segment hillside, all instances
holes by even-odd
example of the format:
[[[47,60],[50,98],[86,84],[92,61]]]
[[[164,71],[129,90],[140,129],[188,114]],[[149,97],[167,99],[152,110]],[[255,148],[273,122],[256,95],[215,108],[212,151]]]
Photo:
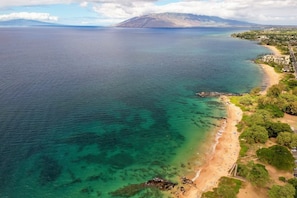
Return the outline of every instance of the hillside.
[[[249,23],[241,21],[231,20],[213,16],[197,15],[192,14],[172,13],[160,13],[158,14],[150,14],[132,18],[122,22],[116,25],[116,27],[144,28],[176,28],[181,27],[185,28],[194,27],[245,27],[256,26],[256,24]]]

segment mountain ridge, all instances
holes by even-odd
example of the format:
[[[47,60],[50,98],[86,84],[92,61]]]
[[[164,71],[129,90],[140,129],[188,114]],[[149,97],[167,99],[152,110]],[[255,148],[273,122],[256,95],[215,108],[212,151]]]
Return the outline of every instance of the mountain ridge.
[[[257,24],[250,23],[241,21],[226,19],[215,16],[197,15],[193,14],[175,13],[156,13],[154,14],[149,14],[131,18],[120,23],[115,26],[118,27],[142,28],[176,28],[180,27],[180,28],[203,27],[244,27],[257,26]]]
[[[49,26],[58,25],[54,23],[40,21],[36,20],[20,19],[14,19],[12,20],[0,21],[0,27],[7,26],[15,27],[16,25],[16,27],[21,26],[21,27],[32,26]]]

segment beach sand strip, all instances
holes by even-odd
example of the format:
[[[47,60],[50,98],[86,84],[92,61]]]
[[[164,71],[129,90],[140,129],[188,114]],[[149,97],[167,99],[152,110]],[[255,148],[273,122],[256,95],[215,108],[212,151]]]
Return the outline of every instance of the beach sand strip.
[[[239,138],[239,134],[237,130],[236,124],[242,119],[242,113],[241,109],[230,102],[228,97],[222,95],[221,99],[226,106],[227,112],[227,118],[218,132],[218,140],[215,146],[215,150],[212,155],[203,165],[197,168],[197,172],[196,176],[192,179],[195,185],[189,188],[184,194],[178,197],[185,198],[194,198],[201,197],[202,193],[209,191],[218,186],[219,179],[225,176],[229,176],[229,171],[236,162],[238,158],[240,149]],[[266,87],[262,94],[266,93],[268,88],[278,83],[282,75],[278,73],[276,73],[272,67],[266,64],[261,64],[265,77],[265,83]],[[272,50],[275,55],[282,55],[275,47],[271,46],[265,46]]]

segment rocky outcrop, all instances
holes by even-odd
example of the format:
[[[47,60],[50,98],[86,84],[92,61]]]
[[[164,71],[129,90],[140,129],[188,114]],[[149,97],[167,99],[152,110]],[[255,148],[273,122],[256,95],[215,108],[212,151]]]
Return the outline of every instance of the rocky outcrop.
[[[149,180],[144,184],[147,186],[151,187],[155,187],[161,190],[171,190],[178,184],[168,181],[167,180],[156,177],[157,178],[151,179],[153,180]]]
[[[195,94],[200,97],[213,97],[228,96],[241,96],[242,94],[235,93],[231,93],[217,92],[199,92]]]

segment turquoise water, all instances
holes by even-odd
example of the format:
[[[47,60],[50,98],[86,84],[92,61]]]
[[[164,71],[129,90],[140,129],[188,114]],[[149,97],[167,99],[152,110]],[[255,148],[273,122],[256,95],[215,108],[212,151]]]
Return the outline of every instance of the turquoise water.
[[[249,61],[268,50],[248,41],[233,39],[229,35],[238,29],[205,28],[191,29],[125,29],[103,28],[2,28],[0,32],[0,77],[0,107],[1,111],[0,140],[0,198],[39,197],[49,198],[58,197],[65,198],[102,197],[106,198],[113,197],[110,193],[124,186],[141,183],[158,176],[174,181],[192,166],[188,163],[196,154],[200,145],[204,142],[207,134],[225,114],[224,107],[214,98],[196,98],[195,93],[201,91],[235,92],[240,93],[249,91],[253,87],[261,85],[262,74],[258,66]],[[133,197],[153,197],[147,194],[149,189]]]

